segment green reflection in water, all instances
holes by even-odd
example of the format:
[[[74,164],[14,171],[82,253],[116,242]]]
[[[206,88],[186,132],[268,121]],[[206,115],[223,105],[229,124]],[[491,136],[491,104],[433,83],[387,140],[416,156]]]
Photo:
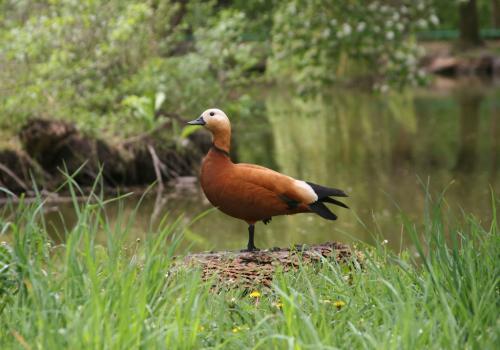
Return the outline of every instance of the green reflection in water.
[[[330,222],[311,214],[274,218],[270,225],[258,224],[256,228],[256,245],[261,248],[337,240],[347,242],[357,239],[372,242],[374,232],[389,241],[389,245],[396,249],[405,244],[398,217],[400,209],[417,222],[423,221],[425,195],[422,182],[430,184],[430,190],[434,196],[450,184],[446,197],[451,212],[457,214],[462,209],[479,217],[486,223],[490,220],[490,186],[498,192],[498,150],[500,109],[499,102],[500,89],[480,87],[456,92],[443,92],[438,90],[414,91],[380,96],[356,91],[332,91],[321,95],[302,98],[289,94],[277,88],[265,92],[254,117],[239,120],[233,116],[234,132],[239,161],[261,164],[298,178],[346,190],[352,196],[345,201],[352,209],[333,208],[340,218],[337,222]],[[192,244],[192,250],[223,249],[239,249],[245,246],[247,238],[246,224],[215,210],[189,227],[186,236],[186,245]],[[137,214],[134,226],[139,238],[151,223],[153,212],[169,212],[171,219],[183,214],[186,224],[194,217],[211,207],[196,186],[196,190],[189,190],[164,197],[160,207],[154,195],[147,197]],[[54,231],[61,231],[60,215],[69,226],[74,218],[71,206],[59,205],[54,212],[47,214]],[[138,200],[134,198],[126,201],[121,208],[112,204],[108,209],[108,217],[113,218],[121,210],[128,216]]]

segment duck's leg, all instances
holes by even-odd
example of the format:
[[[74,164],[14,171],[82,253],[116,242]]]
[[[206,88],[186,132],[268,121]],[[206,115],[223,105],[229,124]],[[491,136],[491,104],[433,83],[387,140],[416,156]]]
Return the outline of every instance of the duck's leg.
[[[249,238],[247,246],[247,251],[258,251],[259,249],[255,246],[254,241],[254,232],[255,228],[254,224],[250,224],[248,228],[249,236]]]

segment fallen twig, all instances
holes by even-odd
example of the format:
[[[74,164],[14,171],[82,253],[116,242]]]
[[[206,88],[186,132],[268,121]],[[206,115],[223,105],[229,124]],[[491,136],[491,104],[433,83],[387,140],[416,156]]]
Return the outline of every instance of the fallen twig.
[[[7,167],[4,165],[0,163],[0,170],[4,171],[7,175],[8,175],[21,187],[26,191],[30,190],[29,189],[27,185],[12,171]]]

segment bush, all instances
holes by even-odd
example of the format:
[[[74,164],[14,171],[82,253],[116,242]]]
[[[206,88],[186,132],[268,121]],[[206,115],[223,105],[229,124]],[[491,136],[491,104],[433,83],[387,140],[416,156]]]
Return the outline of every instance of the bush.
[[[16,129],[30,117],[62,118],[77,122],[82,129],[92,132],[98,130],[109,134],[122,136],[150,128],[152,124],[137,117],[136,108],[129,105],[135,96],[139,99],[162,93],[166,98],[156,117],[168,114],[187,115],[186,119],[215,104],[227,103],[230,90],[246,81],[249,76],[246,72],[260,57],[255,54],[254,43],[242,41],[246,21],[244,13],[233,10],[217,11],[213,2],[190,1],[187,5],[176,1],[83,1],[59,0],[44,2],[29,8],[22,1],[2,4],[10,18],[0,30],[1,47],[0,64],[8,68],[0,74],[0,85],[8,87],[0,98],[0,124],[5,128]]]
[[[407,84],[416,84],[423,79],[423,73],[418,70],[417,63],[420,51],[414,38],[415,30],[437,24],[437,18],[427,0],[404,0],[392,2],[370,1],[361,0],[357,1],[295,0],[282,3],[275,13],[272,37],[272,55],[269,60],[271,72],[276,76],[287,76],[304,90],[318,87],[325,83],[329,83],[347,78],[369,78],[369,85],[385,91],[389,85],[401,86]]]

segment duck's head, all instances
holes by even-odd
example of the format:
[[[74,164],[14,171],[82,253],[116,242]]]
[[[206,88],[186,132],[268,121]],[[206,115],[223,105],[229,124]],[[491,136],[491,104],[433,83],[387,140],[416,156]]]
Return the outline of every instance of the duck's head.
[[[231,127],[229,119],[223,111],[215,108],[205,110],[197,119],[188,122],[188,124],[193,125],[201,125],[208,129],[212,133],[214,145],[228,152],[229,151],[231,134]]]
[[[205,110],[197,119],[188,122],[188,124],[193,125],[201,125],[205,127],[213,133],[224,130],[230,129],[230,122],[227,116],[222,110],[213,108]]]

